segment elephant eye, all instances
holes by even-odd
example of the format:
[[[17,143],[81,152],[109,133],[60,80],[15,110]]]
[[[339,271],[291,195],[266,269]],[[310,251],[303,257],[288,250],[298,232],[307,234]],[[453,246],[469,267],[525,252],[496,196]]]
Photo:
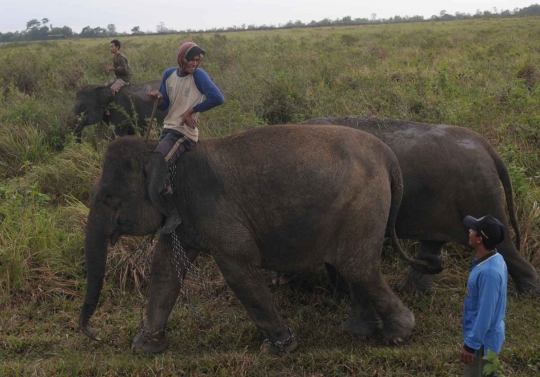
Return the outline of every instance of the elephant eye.
[[[106,194],[103,199],[102,201],[105,205],[113,208],[117,208],[119,206],[120,202],[119,198],[117,198],[110,194]]]

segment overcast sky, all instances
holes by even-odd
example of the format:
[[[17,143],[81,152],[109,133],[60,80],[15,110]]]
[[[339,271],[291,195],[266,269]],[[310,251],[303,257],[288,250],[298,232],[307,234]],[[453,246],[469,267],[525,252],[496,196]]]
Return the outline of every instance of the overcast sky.
[[[135,26],[139,26],[142,31],[156,31],[156,26],[163,21],[165,27],[177,30],[206,29],[245,25],[277,25],[298,20],[307,23],[327,18],[334,19],[349,16],[353,18],[370,18],[374,12],[378,18],[388,18],[396,15],[405,16],[421,15],[426,18],[440,14],[441,9],[450,14],[461,12],[474,14],[479,9],[492,11],[495,6],[499,12],[504,9],[523,8],[535,3],[534,0],[497,1],[493,0],[382,0],[366,2],[358,0],[178,0],[129,0],[125,1],[105,0],[0,0],[0,32],[21,31],[26,29],[26,22],[30,20],[48,18],[54,27],[70,26],[77,34],[86,26],[106,28],[108,24],[115,24],[117,32],[129,32]]]

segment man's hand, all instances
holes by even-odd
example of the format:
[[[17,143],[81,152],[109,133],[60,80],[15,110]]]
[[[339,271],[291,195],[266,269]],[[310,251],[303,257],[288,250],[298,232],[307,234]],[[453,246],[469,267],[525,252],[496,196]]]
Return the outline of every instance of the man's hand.
[[[475,357],[473,353],[469,353],[464,347],[462,347],[460,352],[461,356],[461,361],[465,364],[470,364],[474,363],[474,361]]]
[[[196,128],[197,124],[197,123],[196,119],[192,117],[192,116],[194,112],[193,108],[190,108],[183,114],[180,125],[185,123],[190,127],[194,129]]]
[[[109,71],[113,71],[116,69],[112,66],[106,66],[106,70]]]
[[[160,101],[163,97],[159,90],[154,90],[147,93],[148,96],[154,99],[160,99]]]

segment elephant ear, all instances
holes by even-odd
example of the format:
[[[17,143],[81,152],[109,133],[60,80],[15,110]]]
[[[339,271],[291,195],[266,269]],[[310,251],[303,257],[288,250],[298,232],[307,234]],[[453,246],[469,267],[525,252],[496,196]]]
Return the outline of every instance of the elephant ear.
[[[105,106],[114,101],[110,93],[110,89],[108,87],[104,86],[99,86],[94,90],[96,90],[97,100],[98,98],[98,103],[103,106]]]
[[[158,152],[152,151],[148,151],[143,162],[143,171],[146,178],[146,190],[151,202],[163,213],[169,213],[163,202],[160,195],[161,190],[164,188],[164,181],[168,171],[167,165],[162,155]]]

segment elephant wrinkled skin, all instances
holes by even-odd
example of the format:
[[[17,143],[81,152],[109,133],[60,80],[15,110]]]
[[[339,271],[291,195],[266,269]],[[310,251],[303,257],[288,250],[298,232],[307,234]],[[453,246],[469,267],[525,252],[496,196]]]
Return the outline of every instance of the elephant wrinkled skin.
[[[115,125],[115,133],[117,136],[134,135],[135,131],[133,125],[136,117],[136,126],[141,130],[145,130],[147,123],[147,119],[151,116],[153,108],[154,100],[147,96],[148,91],[159,89],[160,84],[160,80],[133,83],[123,88],[113,97],[110,96],[110,89],[102,85],[86,85],[78,89],[76,95],[76,102],[74,110],[76,121],[74,133],[80,142],[82,131],[86,126],[102,122]],[[162,122],[169,111],[164,111],[158,110],[156,113],[156,118],[158,122]],[[109,108],[110,115],[105,115],[111,101],[114,105]]]
[[[185,153],[177,162],[175,199],[183,221],[176,231],[190,259],[194,259],[200,249],[211,254],[226,280],[258,328],[274,343],[289,339],[289,333],[274,305],[261,268],[286,272],[316,268],[325,264],[331,265],[352,285],[351,316],[342,327],[351,333],[368,335],[380,329],[388,342],[400,342],[412,332],[415,323],[413,314],[390,289],[379,271],[383,241],[387,225],[398,250],[402,252],[395,236],[394,224],[402,194],[401,174],[394,153],[378,139],[364,132],[336,126],[312,126],[287,125],[257,128],[219,139],[201,140],[193,150]],[[144,235],[156,231],[163,218],[152,202],[160,199],[151,196],[158,192],[167,168],[163,158],[153,151],[156,142],[145,144],[140,137],[122,137],[110,143],[106,152],[101,179],[94,186],[86,233],[87,294],[79,318],[81,330],[95,340],[98,332],[88,326],[98,302],[103,282],[108,241],[114,243],[121,234]],[[174,267],[170,236],[161,236],[155,251],[148,297],[147,322],[132,344],[135,349],[147,352],[160,352],[169,345],[164,328],[181,286]],[[427,262],[408,259],[410,265],[423,271]],[[276,353],[277,347],[265,341],[263,350]],[[297,348],[294,341],[285,350]]]
[[[467,215],[478,217],[490,214],[502,222],[506,229],[504,242],[497,246],[497,250],[503,257],[519,292],[540,297],[540,283],[536,269],[519,253],[520,237],[514,206],[510,177],[504,163],[487,140],[472,130],[461,127],[440,124],[436,125],[406,121],[368,117],[330,117],[306,120],[303,124],[339,125],[367,132],[382,140],[395,153],[400,165],[404,183],[404,193],[396,224],[398,238],[420,240],[421,246],[417,259],[437,258],[445,243],[454,242],[468,246],[468,230],[462,225],[462,219]],[[401,288],[409,291],[422,292],[432,290],[432,276],[423,276],[412,270]],[[502,183],[510,220],[516,236],[516,244],[513,243],[500,187]]]

